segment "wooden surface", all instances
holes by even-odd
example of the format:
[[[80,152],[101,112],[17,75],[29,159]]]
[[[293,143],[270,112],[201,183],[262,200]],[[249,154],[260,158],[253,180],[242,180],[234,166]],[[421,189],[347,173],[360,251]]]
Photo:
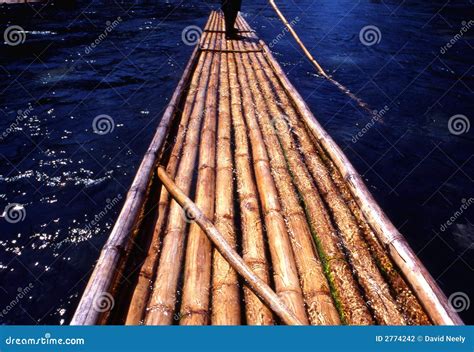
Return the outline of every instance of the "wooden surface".
[[[225,39],[223,17],[220,12],[212,12],[202,36],[140,168],[121,213],[90,280],[73,320],[73,324],[96,324],[100,323],[224,325],[247,324],[269,325],[279,323],[278,319],[235,270],[229,259],[214,247],[202,229],[192,220],[193,212],[172,200],[160,181],[150,182],[160,163],[184,195],[192,199],[200,212],[225,241],[226,248],[238,253],[255,276],[274,291],[299,322],[322,325],[345,324],[463,324],[456,313],[450,310],[445,296],[403,238],[375,202],[349,161],[317,121],[272,55],[269,49],[256,35],[240,15],[236,22],[243,38],[237,41]],[[116,296],[111,287],[121,287],[120,267],[134,241],[149,190],[155,187],[161,190],[159,206],[154,208],[156,223],[149,235],[150,246],[144,259],[133,271],[137,272],[126,306],[117,308],[125,312],[122,320],[110,320],[107,312],[94,312],[93,304],[103,292]],[[159,158],[165,138],[170,145]],[[167,135],[172,122],[177,126],[173,135]]]
[[[161,166],[158,170],[158,176],[168,190],[183,209],[186,209],[189,215],[193,217],[195,223],[202,231],[234,270],[245,280],[247,285],[260,297],[271,310],[280,317],[285,324],[292,325],[302,325],[305,323],[298,319],[291,310],[287,307],[282,299],[257,275],[250,268],[208,218],[195,203],[190,200],[176,185],[171,179],[164,169]],[[194,314],[190,315],[188,314],[183,316],[187,323],[192,319]],[[199,325],[200,317],[190,325]]]

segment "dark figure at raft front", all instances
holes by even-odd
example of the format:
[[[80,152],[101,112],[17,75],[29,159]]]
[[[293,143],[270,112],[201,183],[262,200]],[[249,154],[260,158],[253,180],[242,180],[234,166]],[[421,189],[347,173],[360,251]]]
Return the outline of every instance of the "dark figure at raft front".
[[[225,21],[226,39],[239,39],[238,30],[234,26],[235,21],[237,17],[237,15],[241,8],[242,0],[222,0],[222,4],[221,8],[224,13]]]

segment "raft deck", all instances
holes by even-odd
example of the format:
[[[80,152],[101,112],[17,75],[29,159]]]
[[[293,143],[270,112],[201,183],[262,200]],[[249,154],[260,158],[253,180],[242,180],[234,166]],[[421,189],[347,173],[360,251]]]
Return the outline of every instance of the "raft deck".
[[[200,228],[174,200],[156,176],[157,165],[163,166],[179,188],[189,196],[243,258],[246,264],[274,290],[301,322],[317,325],[349,324],[353,325],[386,324],[394,325],[461,324],[461,320],[449,306],[444,295],[403,238],[375,202],[348,160],[315,119],[270,52],[241,16],[236,20],[242,40],[225,40],[223,16],[220,12],[212,12],[205,29],[166,111],[134,181],[118,220],[104,248],[71,324],[174,324],[191,325],[278,324],[279,320],[246,285],[211,244]]]

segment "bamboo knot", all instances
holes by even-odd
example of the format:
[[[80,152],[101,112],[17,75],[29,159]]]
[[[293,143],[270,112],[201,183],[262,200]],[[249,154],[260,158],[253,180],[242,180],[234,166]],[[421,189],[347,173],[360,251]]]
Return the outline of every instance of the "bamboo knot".
[[[200,309],[185,308],[183,312],[183,310],[181,310],[180,315],[181,319],[195,315],[205,316],[207,317],[209,316],[209,312],[208,310]]]
[[[211,172],[215,171],[215,166],[213,165],[211,165],[203,163],[201,166],[200,164],[199,171],[208,170],[212,171]]]
[[[149,312],[153,312],[158,311],[163,313],[166,315],[172,314],[174,310],[175,309],[164,303],[158,303],[148,307],[147,310]]]
[[[245,263],[253,269],[255,270],[258,269],[262,270],[266,270],[267,262],[264,260],[257,258],[248,258],[246,254],[244,252],[244,257]]]
[[[259,208],[256,202],[256,200],[255,196],[251,195],[249,195],[247,199],[242,199],[241,203],[243,208],[244,208],[250,211],[257,211]]]
[[[124,255],[126,254],[126,250],[124,246],[122,245],[118,245],[106,244],[103,249],[106,250],[111,250],[119,253],[119,255]]]

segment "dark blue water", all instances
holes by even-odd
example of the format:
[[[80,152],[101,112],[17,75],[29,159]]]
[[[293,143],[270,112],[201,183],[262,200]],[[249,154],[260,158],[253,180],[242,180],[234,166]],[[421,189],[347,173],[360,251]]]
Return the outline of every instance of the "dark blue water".
[[[8,324],[63,324],[69,321],[105,240],[117,216],[135,172],[192,50],[181,39],[182,30],[189,25],[203,25],[211,9],[219,6],[217,1],[157,1],[65,1],[61,6],[50,4],[0,6],[0,29],[2,33],[13,25],[23,27],[18,45],[11,40],[0,45],[0,211],[7,209],[0,221],[0,322]],[[317,117],[345,151],[385,211],[405,236],[448,296],[454,294],[453,299],[466,322],[474,324],[473,307],[467,309],[468,300],[473,300],[474,176],[474,127],[464,133],[448,129],[448,122],[455,114],[463,132],[474,119],[474,75],[473,66],[474,26],[470,27],[443,54],[441,48],[472,21],[473,5],[467,2],[407,1],[317,1],[280,2],[283,11],[325,69],[375,109],[384,111],[375,122],[334,86],[319,77],[264,0],[244,1],[243,11],[247,19],[266,43],[271,43],[276,56]],[[359,36],[365,26],[375,26],[375,40],[364,46]],[[100,134],[93,120],[99,115],[107,115],[111,124]]]

